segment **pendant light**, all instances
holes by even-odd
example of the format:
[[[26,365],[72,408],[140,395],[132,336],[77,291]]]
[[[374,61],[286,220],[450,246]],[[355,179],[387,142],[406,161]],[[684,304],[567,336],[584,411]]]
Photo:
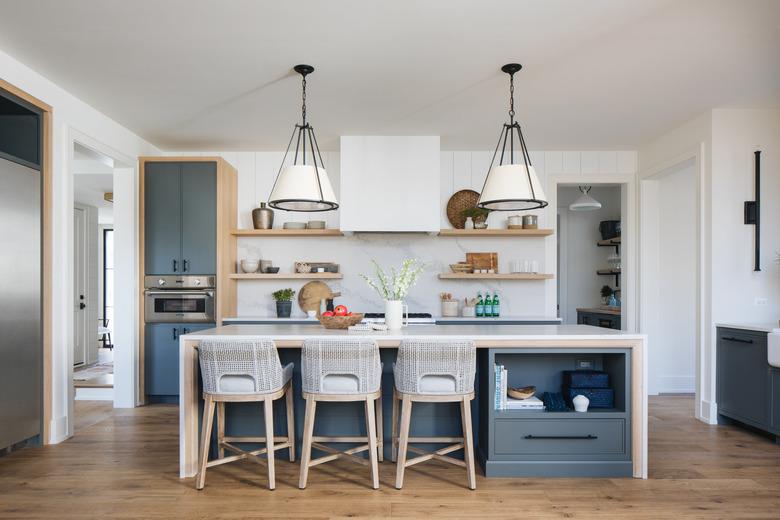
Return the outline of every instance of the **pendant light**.
[[[280,168],[269,196],[268,205],[273,208],[287,211],[310,212],[330,211],[338,208],[338,203],[326,171],[313,129],[306,119],[306,76],[315,70],[311,65],[295,65],[294,70],[302,76],[302,122],[295,125]],[[293,164],[285,166],[292,142],[297,135]]]
[[[523,68],[520,64],[512,63],[503,66],[501,70],[510,76],[510,96],[509,123],[504,123],[477,206],[488,210],[509,211],[519,211],[543,208],[548,205],[543,189],[531,161],[520,126],[514,119],[514,74]],[[494,163],[501,149],[498,164]]]
[[[575,211],[583,211],[596,210],[601,208],[602,204],[593,197],[588,194],[591,189],[591,186],[578,186],[579,190],[581,194],[569,207],[570,210]]]

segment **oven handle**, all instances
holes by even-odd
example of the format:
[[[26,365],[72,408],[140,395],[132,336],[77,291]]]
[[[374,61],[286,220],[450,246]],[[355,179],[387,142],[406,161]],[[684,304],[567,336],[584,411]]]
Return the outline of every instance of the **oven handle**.
[[[196,296],[205,295],[214,298],[214,291],[212,290],[169,290],[148,290],[144,293],[149,296],[160,295],[166,295],[175,296],[179,295],[186,296]]]

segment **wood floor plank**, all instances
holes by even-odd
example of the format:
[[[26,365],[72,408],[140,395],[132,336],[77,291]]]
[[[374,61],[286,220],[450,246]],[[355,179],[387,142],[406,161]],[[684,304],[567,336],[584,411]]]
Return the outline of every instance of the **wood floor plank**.
[[[477,490],[471,492],[464,484],[463,469],[435,461],[406,469],[403,490],[395,490],[395,466],[388,460],[380,464],[380,488],[372,491],[369,479],[348,460],[311,468],[307,490],[298,490],[298,465],[280,457],[276,463],[277,489],[269,492],[264,468],[247,461],[209,469],[205,491],[194,490],[194,479],[178,479],[178,411],[176,406],[158,405],[131,410],[114,410],[104,404],[77,403],[77,435],[60,445],[20,450],[0,458],[0,518],[81,520],[86,519],[174,518],[215,519],[262,518],[323,519],[346,518],[456,518],[592,519],[639,519],[780,518],[780,448],[770,439],[733,426],[708,426],[693,419],[693,399],[685,396],[664,396],[650,399],[649,442],[649,479],[487,479],[477,474]]]

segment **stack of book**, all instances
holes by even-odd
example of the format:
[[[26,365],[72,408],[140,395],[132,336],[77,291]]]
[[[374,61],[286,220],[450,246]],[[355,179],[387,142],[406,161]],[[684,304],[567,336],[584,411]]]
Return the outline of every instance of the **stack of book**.
[[[508,376],[507,369],[502,365],[496,364],[494,368],[495,382],[494,410],[530,410],[545,411],[545,404],[537,397],[531,397],[527,399],[515,399],[507,396],[507,386]]]
[[[516,399],[507,397],[505,407],[505,409],[510,410],[545,411],[545,405],[538,397],[534,396],[526,399]]]

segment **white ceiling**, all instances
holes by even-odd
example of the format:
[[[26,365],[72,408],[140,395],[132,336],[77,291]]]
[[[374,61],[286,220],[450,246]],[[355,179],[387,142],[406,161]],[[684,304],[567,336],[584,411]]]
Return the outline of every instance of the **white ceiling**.
[[[441,135],[444,149],[492,149],[505,116],[508,81],[498,68],[511,60],[525,65],[516,78],[517,111],[530,148],[631,149],[712,107],[780,107],[780,1],[772,0],[452,0],[335,0],[329,1],[187,0],[1,0],[0,47],[163,149],[283,149],[299,113],[299,81],[290,68],[301,61],[318,68],[309,81],[309,116],[322,148],[337,149],[339,134]]]

